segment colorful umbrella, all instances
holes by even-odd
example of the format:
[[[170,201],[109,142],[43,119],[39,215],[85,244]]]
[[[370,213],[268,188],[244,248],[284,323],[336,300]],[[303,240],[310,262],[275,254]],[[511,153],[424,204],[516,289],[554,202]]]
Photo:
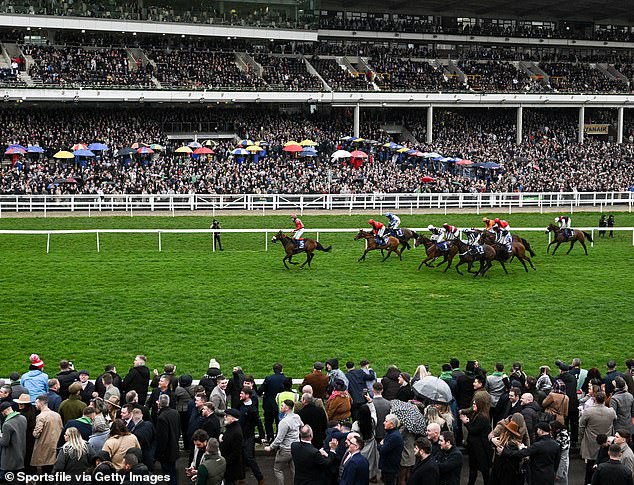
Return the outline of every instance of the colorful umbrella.
[[[427,183],[434,182],[435,180],[433,177],[429,176],[425,176],[421,178],[421,180],[423,183]]]
[[[75,156],[86,157],[94,157],[95,155],[93,152],[87,149],[78,149],[73,152],[74,157]]]
[[[254,144],[255,143],[251,140],[249,139],[246,139],[242,140],[237,144],[244,147],[249,146]]]
[[[390,412],[398,417],[401,424],[414,435],[423,435],[426,431],[426,423],[423,415],[415,404],[394,399],[390,403],[391,407]]]
[[[294,153],[303,151],[303,147],[297,144],[298,145],[288,145],[283,148],[283,151]]]
[[[84,150],[88,149],[88,145],[82,143],[78,143],[74,145],[70,148],[74,151],[80,150]]]
[[[70,159],[75,158],[75,155],[72,153],[68,151],[60,151],[53,155],[54,158],[63,159]]]
[[[412,151],[408,152],[408,155],[414,157],[423,157],[424,155],[423,153],[417,150],[410,150]]]
[[[345,136],[340,139],[343,141],[347,141],[355,139],[351,136]]]
[[[30,153],[42,153],[45,151],[39,146],[35,145],[27,147],[27,152]]]
[[[255,145],[261,146],[265,146],[263,147],[269,146],[269,143],[263,140],[260,140],[255,142]]]
[[[354,143],[360,143],[364,141],[365,141],[365,139],[360,137],[358,138],[356,138],[351,141]]]
[[[395,150],[399,153],[405,153],[411,150],[409,149],[411,148],[406,147],[402,147],[402,148]]]
[[[136,152],[136,153],[141,154],[151,154],[156,153],[151,148],[145,147],[140,147]]]
[[[217,144],[218,143],[211,139],[210,139],[203,141],[203,145],[208,147],[210,146],[214,146],[214,148]]]
[[[194,151],[193,153],[197,155],[207,155],[215,153],[210,149],[206,147],[200,147],[195,150]]]
[[[17,148],[26,151],[27,149],[26,147],[20,144],[12,144],[7,147],[8,148]]]
[[[93,143],[88,146],[88,149],[92,151],[104,151],[108,150],[108,146],[102,143],[96,142],[97,143]]]
[[[291,140],[291,141],[286,142],[284,145],[284,147],[291,146],[301,146],[300,143]]]
[[[250,152],[256,152],[263,151],[266,149],[262,147],[255,145],[249,145],[251,146],[247,146],[245,149]]]
[[[150,147],[152,149],[155,151],[163,151],[164,149],[165,148],[161,145],[157,143],[153,143],[155,144],[151,144]]]
[[[382,146],[393,150],[397,150],[403,148],[403,146],[395,143],[394,142],[390,142],[383,144],[384,145]]]
[[[6,155],[23,155],[27,152],[24,150],[22,150],[16,147],[12,147],[14,148],[8,148],[5,152]]]
[[[188,146],[193,149],[202,147],[202,146],[199,142],[195,141],[193,141],[189,143]]]
[[[309,139],[306,139],[299,142],[300,145],[304,147],[308,146],[313,147],[317,145],[317,143],[316,142]]]
[[[354,151],[350,153],[350,154],[352,158],[368,158],[368,156],[365,152],[357,150]]]
[[[463,159],[456,162],[456,165],[466,166],[467,165],[471,165],[474,163],[470,160]]]
[[[234,155],[249,155],[250,153],[250,152],[243,148],[237,148],[231,153]]]
[[[174,151],[177,153],[184,153],[191,154],[192,152],[191,148],[190,148],[186,146],[181,146]]]
[[[301,157],[314,157],[318,156],[318,153],[316,151],[312,150],[313,151],[304,149],[299,155]]]
[[[117,151],[116,156],[122,156],[129,155],[135,153],[135,150],[129,147],[125,147]]]

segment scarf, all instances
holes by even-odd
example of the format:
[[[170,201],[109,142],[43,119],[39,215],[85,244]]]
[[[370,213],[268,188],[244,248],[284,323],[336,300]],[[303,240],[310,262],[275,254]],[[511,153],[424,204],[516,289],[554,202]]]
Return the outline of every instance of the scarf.
[[[328,401],[330,401],[334,399],[335,397],[340,396],[347,398],[348,396],[347,391],[340,391],[334,390],[328,399]]]
[[[444,381],[450,381],[454,379],[453,374],[452,376],[452,371],[444,371],[440,374],[439,378]]]

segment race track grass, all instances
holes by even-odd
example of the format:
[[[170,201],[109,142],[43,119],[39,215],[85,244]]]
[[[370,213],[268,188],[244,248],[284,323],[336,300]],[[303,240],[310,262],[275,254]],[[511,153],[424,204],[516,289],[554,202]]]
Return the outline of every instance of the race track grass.
[[[422,248],[405,252],[402,263],[394,256],[383,264],[378,253],[369,253],[366,263],[356,263],[363,250],[363,241],[353,242],[353,234],[321,234],[321,241],[334,247],[332,253],[316,253],[312,269],[283,269],[281,247],[271,244],[265,253],[263,234],[223,234],[224,252],[212,253],[209,234],[163,234],[163,252],[158,253],[156,234],[101,234],[101,253],[96,252],[95,235],[58,235],[51,238],[51,254],[45,254],[46,236],[0,235],[0,376],[27,369],[28,354],[39,353],[51,374],[57,372],[57,360],[67,357],[96,375],[106,363],[114,363],[123,375],[138,352],[147,354],[151,368],[173,361],[181,372],[200,377],[213,356],[227,369],[236,364],[262,378],[275,360],[283,362],[288,376],[300,377],[309,370],[313,361],[337,357],[343,362],[368,358],[380,374],[392,362],[412,373],[419,363],[430,363],[434,372],[452,356],[479,359],[488,370],[497,362],[522,361],[530,373],[558,358],[581,357],[587,367],[596,366],[604,370],[607,359],[614,358],[620,363],[634,355],[630,348],[634,307],[634,250],[631,232],[617,233],[614,239],[598,239],[587,258],[579,246],[567,257],[563,246],[555,257],[545,255],[547,237],[541,233],[525,234],[539,254],[534,260],[537,270],[527,273],[514,261],[507,276],[496,263],[484,279],[428,268],[415,272],[423,254]],[[174,228],[209,228],[209,217],[140,217],[13,219],[2,216],[0,229]],[[222,217],[223,228],[291,228],[289,216]],[[479,216],[402,215],[404,227],[421,227],[446,221],[462,227],[481,225]],[[306,227],[367,227],[368,216],[305,216]],[[520,214],[507,217],[514,227],[546,227],[554,215]],[[597,225],[597,214],[574,214],[574,225]],[[634,215],[617,213],[618,226],[634,226]]]

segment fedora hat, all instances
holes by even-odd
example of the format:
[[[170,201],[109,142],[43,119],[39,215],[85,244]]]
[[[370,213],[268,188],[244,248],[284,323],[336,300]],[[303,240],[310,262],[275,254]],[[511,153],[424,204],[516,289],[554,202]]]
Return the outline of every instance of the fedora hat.
[[[511,421],[503,426],[511,433],[517,437],[520,438],[519,427],[514,421]]]
[[[20,395],[18,399],[14,399],[14,402],[20,404],[31,404],[30,394],[24,393]]]

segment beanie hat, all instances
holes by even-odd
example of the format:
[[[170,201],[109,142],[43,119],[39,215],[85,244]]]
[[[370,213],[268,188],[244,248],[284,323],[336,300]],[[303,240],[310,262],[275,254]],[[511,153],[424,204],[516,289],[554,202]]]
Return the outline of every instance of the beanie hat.
[[[29,358],[30,362],[31,365],[40,369],[44,367],[44,363],[37,354],[31,354]]]
[[[209,368],[215,368],[220,369],[220,365],[215,358],[211,358],[209,362]]]

